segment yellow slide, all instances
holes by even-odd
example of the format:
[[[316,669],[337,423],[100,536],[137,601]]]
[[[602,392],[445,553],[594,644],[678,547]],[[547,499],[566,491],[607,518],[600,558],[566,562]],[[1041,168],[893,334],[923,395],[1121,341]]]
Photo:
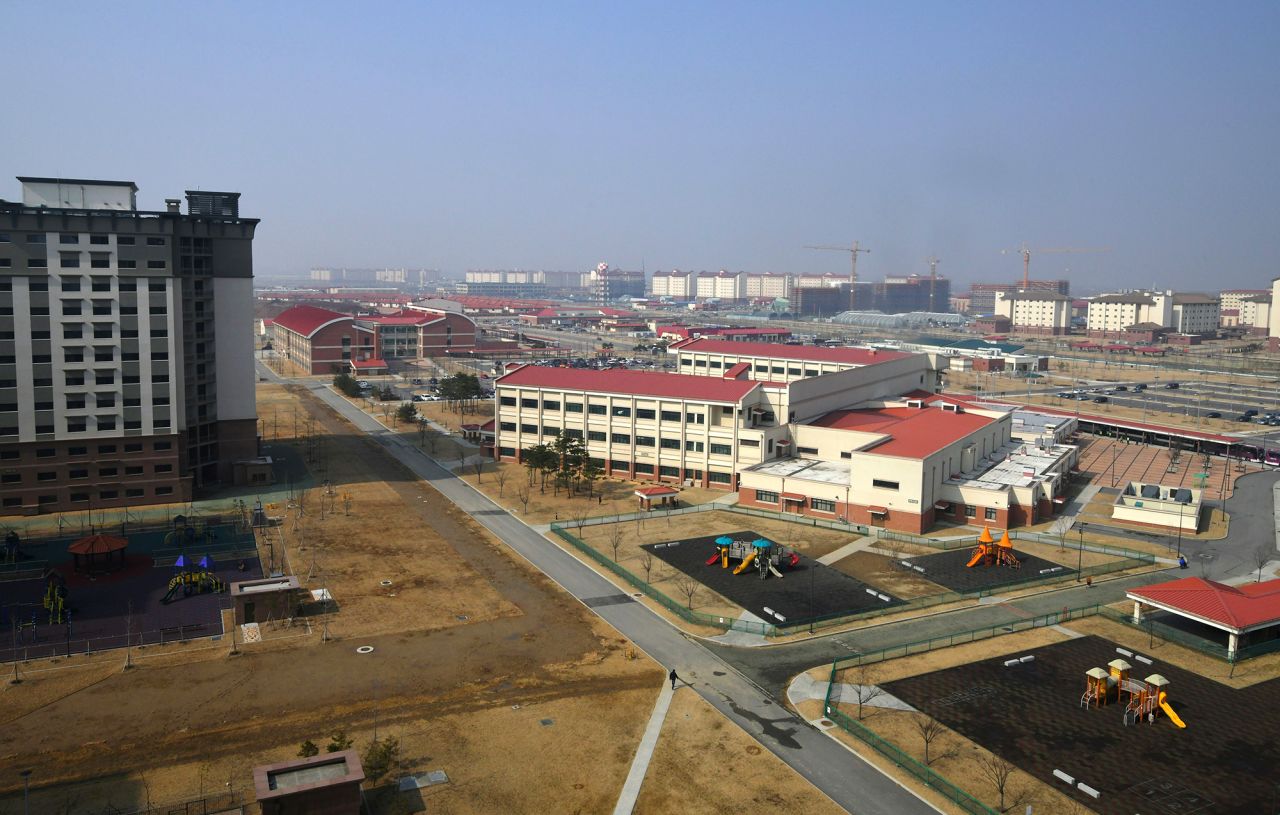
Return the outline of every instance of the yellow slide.
[[[733,574],[737,575],[747,569],[754,560],[757,554],[755,550],[754,550],[749,553],[733,571]]]
[[[1167,694],[1161,690],[1159,697],[1159,704],[1161,708],[1173,723],[1180,728],[1184,728],[1187,726],[1166,702]]]

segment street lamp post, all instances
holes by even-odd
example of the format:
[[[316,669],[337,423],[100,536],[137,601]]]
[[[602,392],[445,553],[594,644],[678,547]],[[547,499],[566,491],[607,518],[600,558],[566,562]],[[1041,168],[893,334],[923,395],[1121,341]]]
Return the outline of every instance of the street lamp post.
[[[1181,559],[1181,546],[1183,529],[1182,525],[1183,513],[1185,505],[1183,502],[1179,501],[1179,516],[1177,542],[1177,556]]]
[[[32,769],[25,769],[20,772],[20,776],[22,777],[24,786],[24,794],[23,798],[24,808],[24,815],[29,815],[29,778],[32,773]]]
[[[1078,561],[1076,579],[1077,584],[1081,579],[1083,544],[1083,536],[1086,523],[1081,522],[1078,528],[1079,540],[1078,557]]]

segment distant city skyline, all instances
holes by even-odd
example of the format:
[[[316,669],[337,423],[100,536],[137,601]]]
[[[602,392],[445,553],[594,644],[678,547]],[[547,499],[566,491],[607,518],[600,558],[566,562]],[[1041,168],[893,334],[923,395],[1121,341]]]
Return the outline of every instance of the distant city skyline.
[[[1149,286],[1182,290],[1263,289],[1280,271],[1280,168],[1272,146],[1280,124],[1280,57],[1272,46],[1280,4],[1245,2],[1229,4],[815,4],[711,3],[691,6],[226,4],[173,8],[157,3],[104,6],[10,3],[4,13],[12,30],[57,32],[55,49],[42,37],[14,38],[9,58],[32,69],[29,81],[9,83],[10,124],[0,132],[0,198],[18,198],[18,174],[136,180],[140,208],[163,209],[163,199],[197,188],[240,191],[243,214],[263,220],[254,247],[259,276],[305,276],[312,267],[431,268],[457,278],[467,269],[588,270],[601,260],[625,268],[846,274],[848,256],[802,248],[861,240],[860,278],[927,273],[930,255],[961,294],[969,283],[1021,280],[1019,246],[1103,248],[1088,254],[1032,254],[1033,279],[1070,278],[1073,294]]]

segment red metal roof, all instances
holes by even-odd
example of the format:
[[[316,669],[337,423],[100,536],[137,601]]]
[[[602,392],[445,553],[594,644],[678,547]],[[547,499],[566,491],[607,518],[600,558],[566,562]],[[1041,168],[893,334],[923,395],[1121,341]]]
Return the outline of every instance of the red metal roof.
[[[736,403],[760,385],[751,380],[728,380],[707,376],[628,370],[610,370],[590,371],[577,369],[526,365],[499,378],[496,384],[568,390],[618,393],[630,395],[688,399]]]
[[[641,487],[635,490],[635,494],[647,497],[655,497],[667,495],[674,495],[679,494],[679,490],[665,486]]]
[[[1190,577],[1130,590],[1127,595],[1135,599],[1147,599],[1155,603],[1241,631],[1274,623],[1280,623],[1280,580],[1232,586],[1198,577]]]
[[[296,333],[309,338],[313,333],[326,324],[339,319],[350,318],[349,315],[326,309],[307,305],[289,307],[274,318],[274,323]]]
[[[971,413],[959,413],[932,407],[917,408],[888,408],[833,411],[810,423],[815,426],[890,435],[890,439],[871,448],[876,454],[921,459],[996,421],[991,418]]]
[[[837,347],[778,345],[750,342],[737,342],[699,337],[674,344],[670,347],[685,351],[704,353],[731,354],[774,359],[840,363],[861,366],[905,358],[913,355],[907,353],[873,349]]]
[[[443,313],[412,310],[402,310],[393,314],[379,315],[366,315],[357,317],[360,321],[370,322],[382,325],[409,325],[424,324],[436,321],[443,317]]]
[[[383,359],[375,358],[363,360],[351,360],[350,364],[357,370],[370,369],[377,369],[388,368],[386,363]]]

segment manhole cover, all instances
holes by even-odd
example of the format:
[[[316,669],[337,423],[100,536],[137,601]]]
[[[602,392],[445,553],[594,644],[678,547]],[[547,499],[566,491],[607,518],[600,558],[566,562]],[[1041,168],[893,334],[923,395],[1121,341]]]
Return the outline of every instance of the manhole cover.
[[[384,587],[388,587],[392,585],[392,581],[390,580],[382,580],[381,582],[380,580],[380,585]]]
[[[548,719],[540,719],[540,725],[545,727],[550,726],[554,724],[554,719],[546,718]]]
[[[356,654],[366,655],[371,653],[375,650],[373,646],[366,645],[355,648]]]
[[[818,723],[823,727],[834,727],[833,723],[829,720],[823,719]]]

